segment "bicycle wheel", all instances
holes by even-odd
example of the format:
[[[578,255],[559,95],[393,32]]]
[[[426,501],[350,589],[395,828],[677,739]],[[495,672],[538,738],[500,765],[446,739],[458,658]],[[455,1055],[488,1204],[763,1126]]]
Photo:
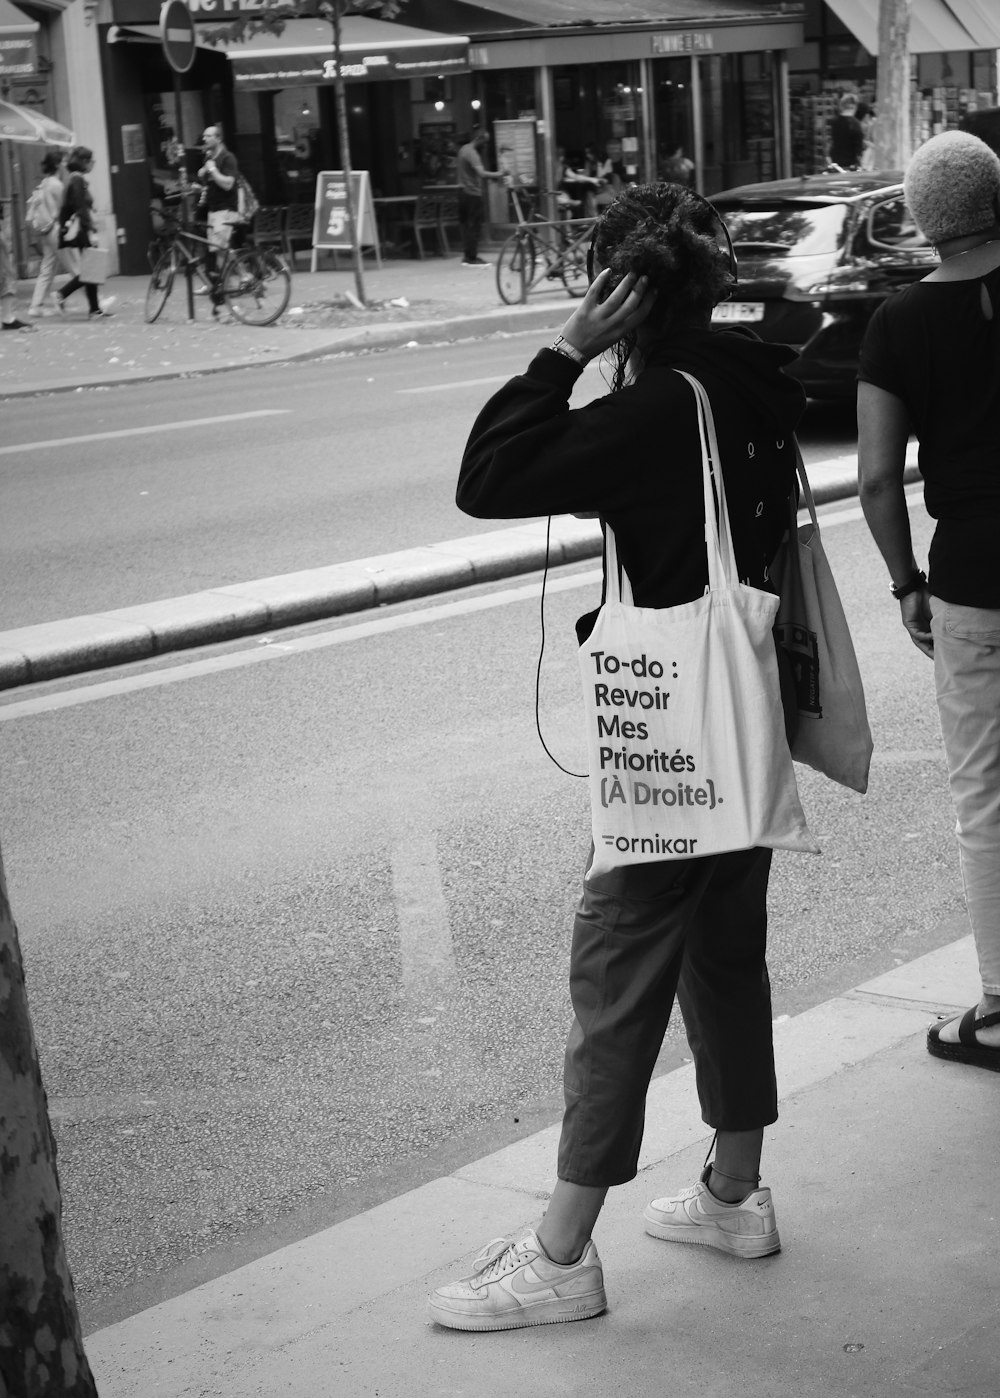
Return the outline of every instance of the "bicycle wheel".
[[[174,250],[169,248],[161,254],[154,267],[147,289],[145,301],[145,323],[154,323],[164,308],[171,293],[176,269]]]
[[[291,298],[291,273],[284,259],[271,249],[246,248],[235,252],[227,263],[222,290],[233,315],[245,324],[256,326],[266,326],[277,320],[284,312]]]
[[[585,249],[578,244],[575,248],[567,251],[559,269],[559,275],[570,297],[581,297],[586,293],[589,283],[586,263],[587,259]]]
[[[496,278],[499,295],[506,304],[516,304],[526,301],[528,290],[534,279],[535,267],[535,248],[532,236],[522,233],[513,233],[504,244],[497,261]]]

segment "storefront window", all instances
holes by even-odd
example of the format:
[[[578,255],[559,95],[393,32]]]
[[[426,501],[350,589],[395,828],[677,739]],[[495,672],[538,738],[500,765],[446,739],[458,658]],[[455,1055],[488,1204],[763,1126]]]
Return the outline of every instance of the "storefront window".
[[[573,200],[574,212],[589,216],[608,203],[626,182],[640,179],[640,151],[643,138],[638,62],[557,67],[553,70],[557,184]],[[598,187],[572,178],[573,172],[602,182]]]
[[[746,183],[770,180],[776,178],[776,135],[775,86],[772,55],[768,52],[723,55],[701,59],[702,120],[704,149],[703,190],[706,194]]]
[[[485,129],[491,129],[494,120],[514,120],[536,111],[536,74],[533,68],[519,68],[499,72],[483,71],[480,78],[481,86],[481,106],[477,115]]]
[[[694,148],[691,102],[691,60],[687,58],[656,59],[652,64],[654,92],[653,100],[656,134],[656,178],[681,183],[692,183],[694,172],[692,155]]]
[[[319,163],[319,146],[321,125],[319,88],[315,86],[289,88],[273,93],[273,124],[277,168],[281,182],[283,199],[289,202],[298,202],[312,196]]]

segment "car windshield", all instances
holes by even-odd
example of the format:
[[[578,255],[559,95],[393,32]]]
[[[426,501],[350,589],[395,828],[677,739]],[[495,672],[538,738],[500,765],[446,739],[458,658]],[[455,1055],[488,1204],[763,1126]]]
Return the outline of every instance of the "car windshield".
[[[759,251],[781,256],[805,256],[837,252],[844,242],[847,208],[844,204],[770,203],[730,204],[725,201],[716,201],[716,205],[728,228],[735,246],[761,245]]]

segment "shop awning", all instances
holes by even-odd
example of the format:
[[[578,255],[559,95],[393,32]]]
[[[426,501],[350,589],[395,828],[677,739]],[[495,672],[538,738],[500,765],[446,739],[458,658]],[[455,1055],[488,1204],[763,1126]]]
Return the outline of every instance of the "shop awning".
[[[912,0],[909,49],[911,53],[956,52],[1000,47],[1000,4],[995,0]],[[868,0],[827,0],[829,6],[871,54],[878,56],[878,8]]]
[[[785,0],[461,0],[463,9],[484,11],[481,23],[472,22],[478,35],[481,30],[501,31],[506,27],[497,20],[509,20],[510,27],[537,29],[557,27],[606,25],[622,27],[639,24],[696,27],[705,24],[736,22],[753,24],[775,20],[802,21],[806,5]]]
[[[33,34],[38,32],[40,25],[8,0],[0,0],[0,36],[10,34]]]
[[[341,44],[343,76],[350,81],[435,76],[469,71],[469,41],[467,36],[443,34],[386,22],[363,16],[346,16],[341,23]],[[325,20],[300,18],[289,20],[281,34],[260,33],[245,41],[226,41],[219,45],[232,62],[236,91],[322,84],[335,80],[331,24]]]

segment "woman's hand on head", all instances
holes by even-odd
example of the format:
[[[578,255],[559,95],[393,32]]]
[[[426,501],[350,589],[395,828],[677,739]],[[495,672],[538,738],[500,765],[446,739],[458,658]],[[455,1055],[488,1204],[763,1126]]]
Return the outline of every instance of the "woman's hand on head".
[[[654,304],[656,292],[648,286],[648,278],[630,273],[609,291],[611,272],[607,268],[597,276],[579,305],[560,332],[565,340],[589,359],[603,352],[645,320]]]

